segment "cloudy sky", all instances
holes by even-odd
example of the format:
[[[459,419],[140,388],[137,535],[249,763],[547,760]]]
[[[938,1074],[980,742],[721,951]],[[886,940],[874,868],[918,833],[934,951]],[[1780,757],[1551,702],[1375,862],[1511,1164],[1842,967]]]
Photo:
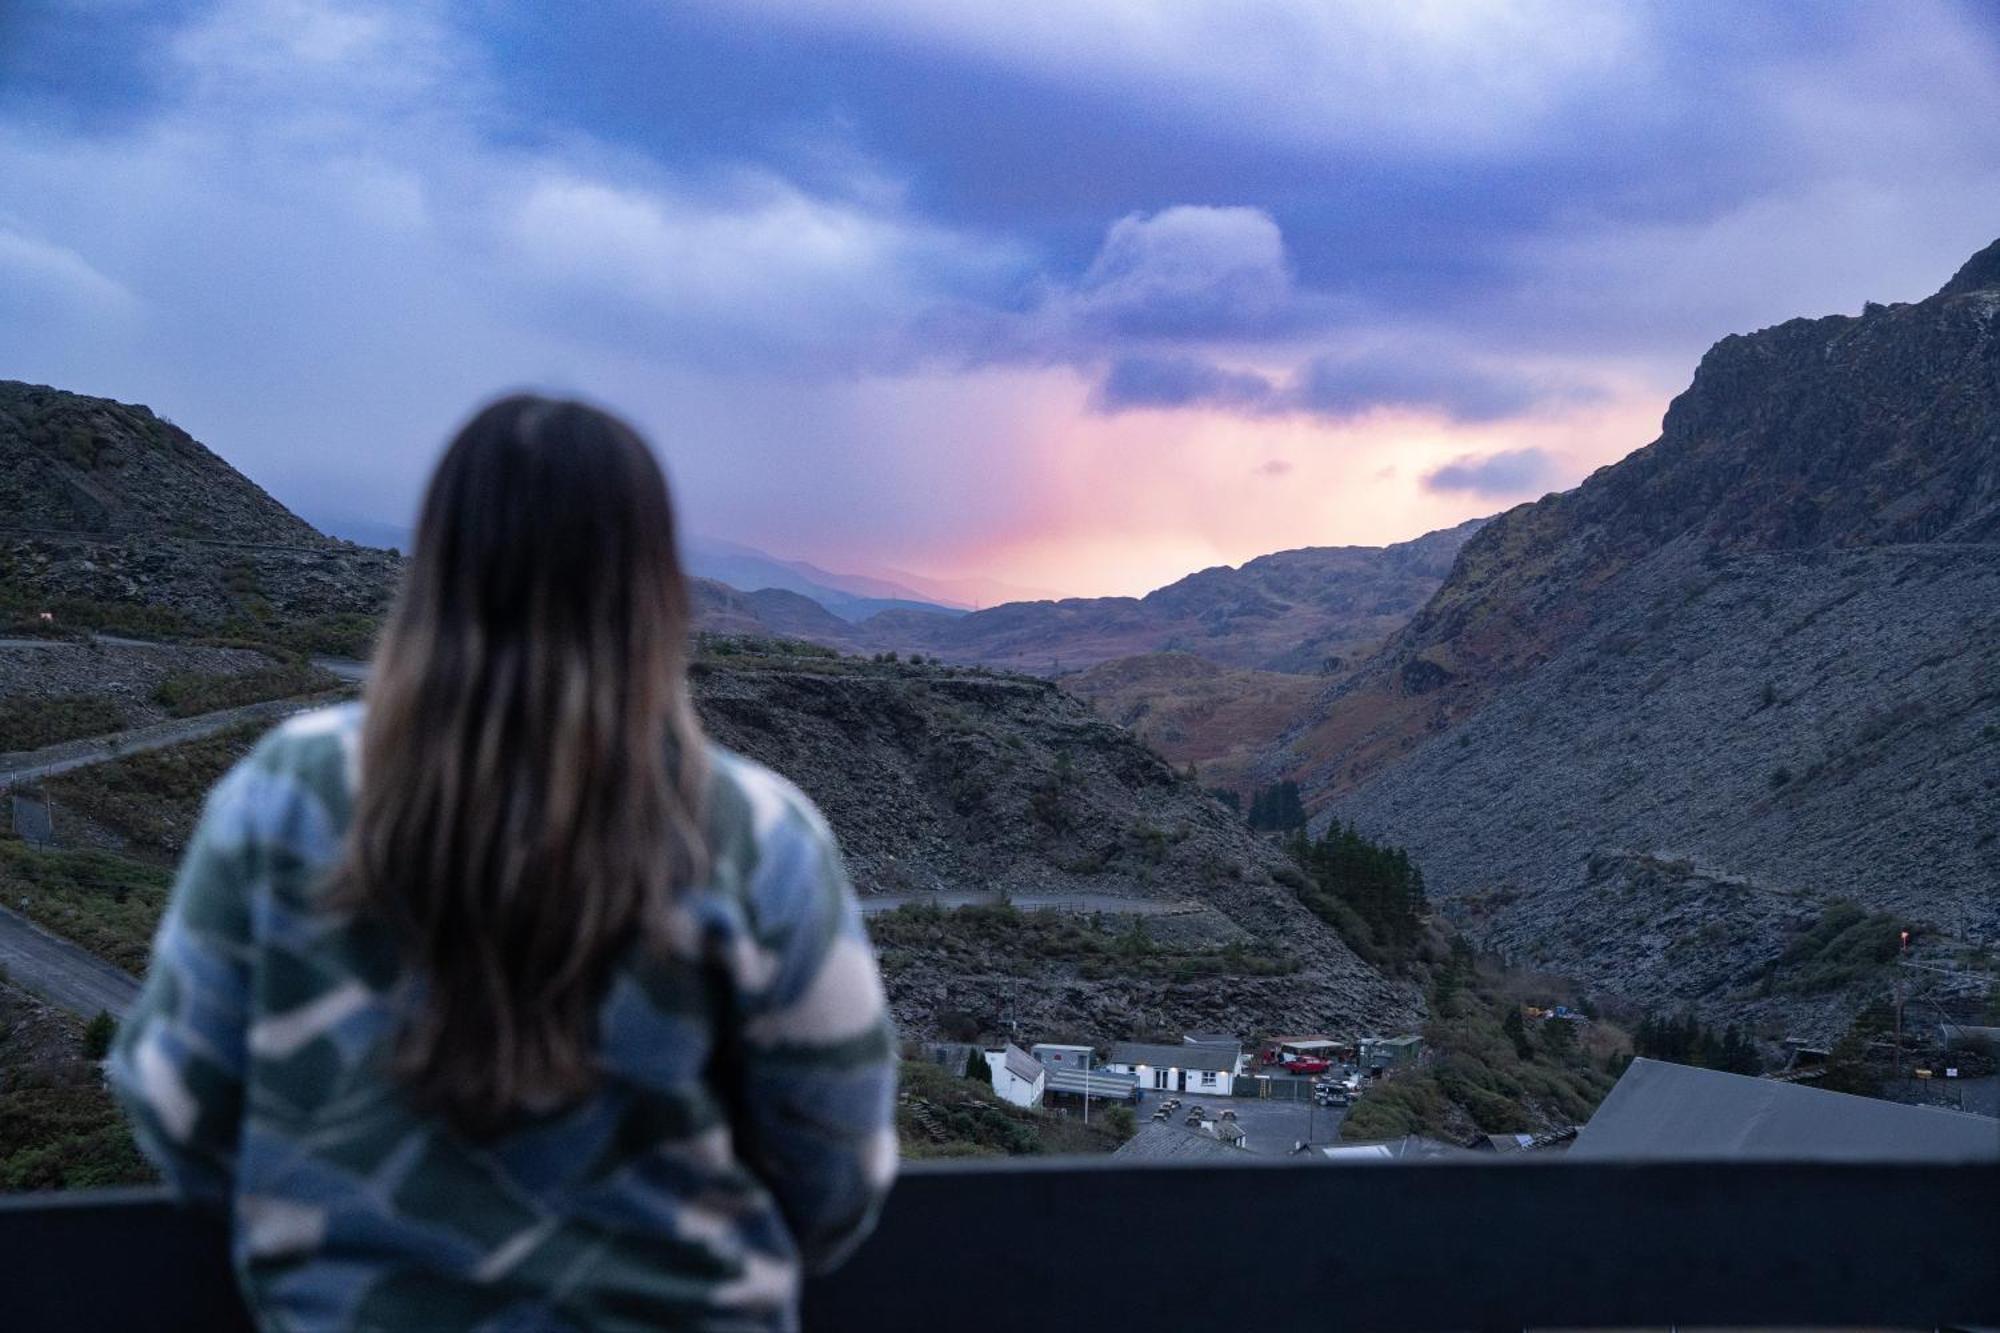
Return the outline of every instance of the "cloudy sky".
[[[151,404],[322,524],[402,524],[441,441],[479,398],[518,385],[585,394],[626,412],[660,444],[693,529],[846,570],[900,569],[1074,593],[1139,592],[1194,569],[1297,545],[1390,542],[1562,488],[1647,441],[1704,347],[1727,332],[1929,293],[2000,228],[2000,6],[1906,1],[1828,5],[1132,0],[611,0],[585,5],[342,0],[0,0],[0,374]]]

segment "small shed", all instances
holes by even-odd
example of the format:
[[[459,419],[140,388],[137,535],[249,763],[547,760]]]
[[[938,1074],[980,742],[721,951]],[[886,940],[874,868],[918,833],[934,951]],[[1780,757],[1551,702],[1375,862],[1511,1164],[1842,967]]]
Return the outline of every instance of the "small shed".
[[[1002,1051],[984,1053],[991,1073],[993,1090],[1005,1101],[1020,1107],[1040,1107],[1046,1092],[1048,1071],[1033,1057],[1010,1042]]]

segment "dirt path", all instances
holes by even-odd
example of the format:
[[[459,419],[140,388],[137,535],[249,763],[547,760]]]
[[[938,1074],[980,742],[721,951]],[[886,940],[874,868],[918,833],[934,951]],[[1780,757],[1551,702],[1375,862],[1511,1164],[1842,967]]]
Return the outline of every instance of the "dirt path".
[[[138,994],[138,980],[74,944],[39,927],[15,912],[0,906],[0,964],[10,981],[87,1020],[103,1010],[121,1018]]]

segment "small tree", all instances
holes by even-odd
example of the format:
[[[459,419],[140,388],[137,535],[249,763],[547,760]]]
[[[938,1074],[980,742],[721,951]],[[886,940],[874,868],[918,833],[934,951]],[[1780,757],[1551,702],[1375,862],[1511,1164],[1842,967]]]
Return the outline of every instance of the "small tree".
[[[83,1035],[83,1052],[86,1058],[95,1061],[101,1061],[107,1057],[116,1031],[116,1022],[107,1011],[101,1010],[88,1022]]]

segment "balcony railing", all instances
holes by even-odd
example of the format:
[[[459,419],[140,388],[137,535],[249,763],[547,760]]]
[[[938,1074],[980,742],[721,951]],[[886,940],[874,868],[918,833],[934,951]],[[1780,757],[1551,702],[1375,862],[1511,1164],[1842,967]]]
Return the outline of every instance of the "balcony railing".
[[[1268,1162],[1128,1165],[1111,1158],[912,1165],[897,1188],[877,1234],[842,1271],[807,1287],[807,1329],[982,1331],[1252,1327],[1263,1333],[1344,1328],[1395,1330],[1666,1326],[2000,1326],[2000,1165],[1572,1162],[1529,1160],[1344,1165]],[[0,1330],[185,1330],[214,1333],[243,1327],[218,1226],[181,1213],[155,1192],[127,1191],[0,1198]]]

